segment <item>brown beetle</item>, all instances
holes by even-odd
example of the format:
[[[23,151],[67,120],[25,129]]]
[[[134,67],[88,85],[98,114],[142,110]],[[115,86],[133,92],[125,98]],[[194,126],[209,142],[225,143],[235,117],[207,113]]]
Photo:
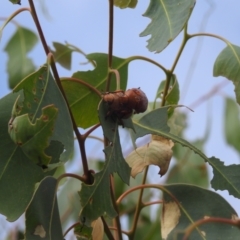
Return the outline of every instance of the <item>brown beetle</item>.
[[[107,116],[105,117],[111,116],[115,116],[120,119],[126,119],[132,116],[132,114],[139,113],[146,111],[148,104],[148,100],[144,92],[138,88],[131,88],[133,89],[129,89],[126,91],[120,90],[103,94],[103,101],[107,103],[108,105],[108,109]]]

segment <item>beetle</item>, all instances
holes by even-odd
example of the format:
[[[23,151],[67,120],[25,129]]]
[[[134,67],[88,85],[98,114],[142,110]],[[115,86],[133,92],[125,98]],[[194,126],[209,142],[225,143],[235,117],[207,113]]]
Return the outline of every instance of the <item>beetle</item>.
[[[118,90],[113,92],[108,92],[103,94],[103,101],[108,104],[108,109],[107,116],[105,117],[111,116],[116,117],[120,120],[122,119],[126,119],[130,117],[134,114],[145,112],[147,108],[148,104],[148,100],[144,92],[139,88],[131,88],[133,89],[129,89],[126,91],[122,90]]]

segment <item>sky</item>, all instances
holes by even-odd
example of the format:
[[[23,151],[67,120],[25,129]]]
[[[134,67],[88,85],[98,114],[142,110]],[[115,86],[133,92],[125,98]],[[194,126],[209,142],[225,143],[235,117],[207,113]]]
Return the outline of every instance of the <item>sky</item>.
[[[206,156],[214,156],[219,158],[227,164],[239,163],[239,155],[231,147],[227,146],[223,136],[224,102],[224,96],[234,97],[234,88],[232,83],[226,81],[223,77],[213,78],[213,65],[216,58],[226,45],[219,40],[205,37],[191,39],[186,46],[175,71],[179,82],[181,98],[179,103],[193,108],[194,112],[189,114],[187,138],[192,140],[202,137],[206,128],[207,116],[211,115],[211,131],[206,149]],[[59,0],[36,0],[35,3],[41,25],[47,41],[50,46],[54,40],[62,43],[66,41],[79,47],[86,53],[101,52],[107,53],[108,45],[108,1],[91,0],[83,1],[71,0],[67,1]],[[153,59],[167,68],[171,67],[181,42],[182,33],[162,52],[157,54],[148,51],[146,41],[151,36],[143,37],[138,36],[149,24],[150,19],[142,16],[148,7],[149,1],[140,0],[136,8],[122,10],[115,7],[114,38],[113,55],[124,58],[134,55],[142,55]],[[236,0],[221,1],[215,0],[198,0],[192,14],[188,28],[189,33],[206,32],[222,36],[234,44],[240,46],[240,17],[239,13],[240,1]],[[150,101],[154,99],[159,82],[164,79],[163,73],[157,68],[148,63],[141,61],[136,61],[130,64],[128,88],[139,87],[145,92]],[[0,98],[11,91],[8,88],[6,68],[7,55],[3,50],[10,37],[14,33],[15,27],[11,22],[3,31],[0,46]],[[73,54],[73,66],[70,72],[59,67],[60,76],[69,76],[77,70],[86,70],[90,66],[78,65],[86,60],[81,56]],[[213,87],[225,81],[228,82],[212,99],[197,105],[193,105],[201,96],[208,93]],[[0,20],[17,10],[21,6],[12,4],[7,0],[2,0],[0,10]],[[40,42],[29,55],[34,58],[35,65],[40,66],[47,60]],[[14,18],[18,23],[36,31],[34,24],[29,13],[25,12]],[[240,214],[239,201],[228,195],[226,191],[222,192],[217,192],[224,196]],[[91,142],[88,145],[88,153],[93,155],[92,150],[96,145]],[[157,177],[152,179],[159,182],[158,168],[151,173]],[[22,7],[28,6],[28,1],[22,0]]]

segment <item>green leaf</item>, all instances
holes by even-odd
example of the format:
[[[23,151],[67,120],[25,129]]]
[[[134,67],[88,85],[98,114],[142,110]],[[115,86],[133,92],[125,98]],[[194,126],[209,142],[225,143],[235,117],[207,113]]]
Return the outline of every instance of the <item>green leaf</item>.
[[[150,52],[155,51],[158,53],[162,51],[169,43],[173,41],[176,37],[182,30],[186,24],[190,16],[192,11],[195,4],[195,0],[181,0],[183,1],[175,0],[160,0],[162,1],[151,0],[149,6],[147,10],[143,16],[149,17],[152,21],[147,27],[140,35],[141,37],[151,35],[151,37],[148,41],[148,48]]]
[[[211,166],[215,166],[213,168],[213,173],[214,175],[211,181],[211,186],[216,190],[228,190],[229,194],[234,196],[235,197],[240,199],[240,181],[239,179],[240,165],[233,164],[231,165],[225,166],[223,162],[218,159],[214,157],[213,157],[209,159],[211,160]]]
[[[69,47],[68,46],[57,42],[53,42],[53,45],[55,49],[55,51],[52,51],[52,52],[54,56],[55,61],[57,62],[63,67],[69,70],[71,69],[72,54],[73,50]]]
[[[78,192],[80,187],[80,183],[79,180],[72,178],[68,178],[67,181],[62,184],[62,181],[65,181],[65,179],[61,180],[61,182],[60,182],[62,185],[58,193],[58,202],[60,214],[60,216],[64,216],[64,218],[62,218],[62,227],[65,231],[69,226],[70,222],[75,222],[79,221],[80,204]]]
[[[26,219],[26,223],[25,240],[32,240],[47,239],[51,240],[58,239],[63,239],[61,224],[58,207],[57,199],[56,195],[57,183],[57,179],[50,177],[45,177],[41,182],[33,197],[33,199],[27,209],[25,217]]]
[[[40,117],[43,107],[53,104],[58,110],[58,116],[56,120],[55,125],[54,131],[50,140],[56,140],[60,142],[64,145],[65,151],[61,156],[61,161],[67,161],[72,154],[73,150],[73,132],[71,119],[68,110],[66,103],[50,72],[48,66],[44,65],[35,72],[31,74],[24,79],[14,88],[14,92],[19,92],[17,91],[23,90],[24,99],[22,103],[23,104],[17,103],[14,111],[17,116],[22,115],[28,113],[30,120],[34,123],[35,119]]]
[[[4,50],[7,52],[9,58],[8,60],[7,69],[9,77],[9,86],[10,88],[14,88],[19,82],[29,74],[35,70],[34,64],[33,64],[32,60],[27,57],[28,52],[30,52],[36,44],[38,40],[38,38],[36,34],[30,30],[26,28],[21,27],[17,27],[16,31],[12,37],[7,44],[7,45]]]
[[[1,114],[0,123],[0,154],[1,158],[0,165],[0,190],[2,194],[0,194],[0,213],[6,216],[9,221],[15,221],[24,212],[32,197],[32,195],[35,189],[35,183],[39,182],[46,175],[50,175],[54,174],[55,170],[44,173],[42,169],[31,161],[23,152],[20,146],[16,145],[9,136],[7,126],[9,118],[11,115],[11,108],[17,97],[17,94],[9,94],[0,100],[0,110]],[[52,163],[59,162],[59,157],[63,150],[61,143],[52,140],[49,147],[45,150],[46,154],[52,157]]]
[[[223,185],[229,192],[235,196],[239,197],[239,190],[233,190],[235,183],[235,179],[231,175],[227,174],[220,169],[214,158],[207,158],[206,155],[193,145],[181,138],[177,136],[170,133],[170,129],[167,123],[167,107],[163,107],[165,108],[160,108],[152,111],[144,116],[138,121],[134,121],[134,127],[137,133],[132,135],[135,139],[143,136],[149,134],[159,135],[182,145],[183,146],[187,147],[193,151],[197,154],[203,159],[210,164],[216,174],[218,174],[218,181],[227,181],[228,183]]]
[[[17,94],[9,94],[0,100],[0,110],[1,114],[0,121],[0,154],[1,158],[0,165],[0,210],[1,214],[5,215],[9,221],[14,221],[22,215],[30,201],[35,187],[35,183],[39,182],[44,176],[44,173],[42,169],[27,158],[20,147],[15,144],[10,137],[8,133],[7,125],[11,114],[11,109],[17,97]]]
[[[99,122],[97,112],[97,107],[101,97],[87,87],[80,83],[75,82],[66,79],[62,79],[62,84],[74,117],[78,127],[87,128]],[[86,56],[91,61],[96,62],[97,67],[91,71],[81,71],[74,73],[72,77],[79,79],[87,83],[96,88],[101,92],[106,88],[106,82],[108,75],[108,68],[107,63],[108,55],[101,53],[94,53]],[[113,57],[113,61],[112,68],[118,70],[120,75],[121,81],[121,89],[125,91],[128,77],[128,67],[129,59],[122,59],[117,57]],[[115,76],[116,75],[112,74],[111,82],[110,91],[116,90],[116,81]]]
[[[227,78],[232,81],[235,87],[236,101],[237,99],[238,104],[240,104],[240,87],[239,83],[240,79],[240,47],[232,44],[228,43],[228,46],[224,48],[218,56],[214,64],[213,73],[215,77],[219,76],[223,76]]]
[[[58,109],[52,105],[42,108],[42,113],[41,117],[36,119],[36,122],[32,123],[29,118],[27,114],[22,115],[14,118],[10,120],[9,125],[9,132],[10,136],[15,143],[20,146],[26,156],[34,162],[40,166],[46,166],[51,162],[51,157],[45,154],[45,150],[49,144],[48,141],[53,131],[55,122],[57,117]]]
[[[127,8],[127,7],[131,8],[135,8],[137,4],[138,0],[114,0],[114,5],[121,8]]]
[[[8,0],[14,4],[18,4],[21,5],[21,0]]]
[[[226,218],[230,220],[235,216],[237,218],[237,213],[226,200],[216,193],[196,186],[180,184],[173,185],[164,186],[164,200],[161,225],[162,235],[163,238],[168,240],[177,239],[182,239],[184,234],[184,230],[191,224],[198,220],[208,217]],[[192,232],[189,238],[190,240],[217,239],[227,239],[225,240],[235,239],[240,234],[239,229],[227,224],[207,223],[200,226]],[[172,225],[168,226],[170,222]]]
[[[226,141],[230,146],[234,147],[237,152],[240,153],[240,144],[239,146],[240,138],[239,130],[240,128],[239,109],[238,105],[236,103],[233,99],[229,98],[226,98],[225,101],[224,125]]]
[[[103,128],[104,134],[109,140],[112,143],[104,149],[106,156],[106,161],[104,165],[103,170],[98,173],[94,175],[94,183],[91,185],[82,184],[82,188],[80,193],[81,205],[82,207],[81,216],[86,218],[88,223],[96,219],[105,213],[111,218],[115,217],[117,213],[116,213],[111,199],[110,186],[110,174],[115,172],[119,175],[123,182],[129,184],[130,173],[130,169],[128,165],[123,157],[121,147],[118,130],[118,123],[111,118],[106,118],[107,111],[106,106],[103,101],[100,104],[98,112],[99,114],[99,118]],[[101,201],[98,200],[101,199]]]
[[[180,93],[179,86],[177,78],[175,74],[173,74],[171,78],[170,83],[169,90],[166,96],[166,106],[169,105],[177,105],[180,98]],[[166,80],[165,80],[161,82],[157,91],[157,93],[154,102],[154,109],[155,107],[155,106],[157,98],[162,98],[162,97],[164,90],[166,82]],[[171,108],[170,111],[170,115],[173,113],[174,109]]]

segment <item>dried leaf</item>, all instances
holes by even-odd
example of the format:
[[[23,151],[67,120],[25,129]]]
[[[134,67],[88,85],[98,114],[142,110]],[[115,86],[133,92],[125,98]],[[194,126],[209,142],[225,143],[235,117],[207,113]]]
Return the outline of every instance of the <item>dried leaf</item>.
[[[138,148],[127,156],[126,160],[129,165],[132,169],[131,172],[131,176],[134,177],[139,173],[143,171],[148,165],[156,165],[160,167],[160,169],[159,174],[162,176],[167,172],[172,155],[172,148],[174,144],[172,141],[160,136],[154,135],[152,137],[152,141],[144,146]]]
[[[100,217],[99,218],[91,223],[91,227],[93,228],[92,235],[92,239],[95,240],[102,240],[104,235],[104,230],[103,223]]]
[[[175,228],[179,221],[179,220],[181,213],[179,208],[176,202],[166,202],[163,204],[163,208],[161,220],[161,229],[162,237],[163,239],[167,239],[168,234]]]

